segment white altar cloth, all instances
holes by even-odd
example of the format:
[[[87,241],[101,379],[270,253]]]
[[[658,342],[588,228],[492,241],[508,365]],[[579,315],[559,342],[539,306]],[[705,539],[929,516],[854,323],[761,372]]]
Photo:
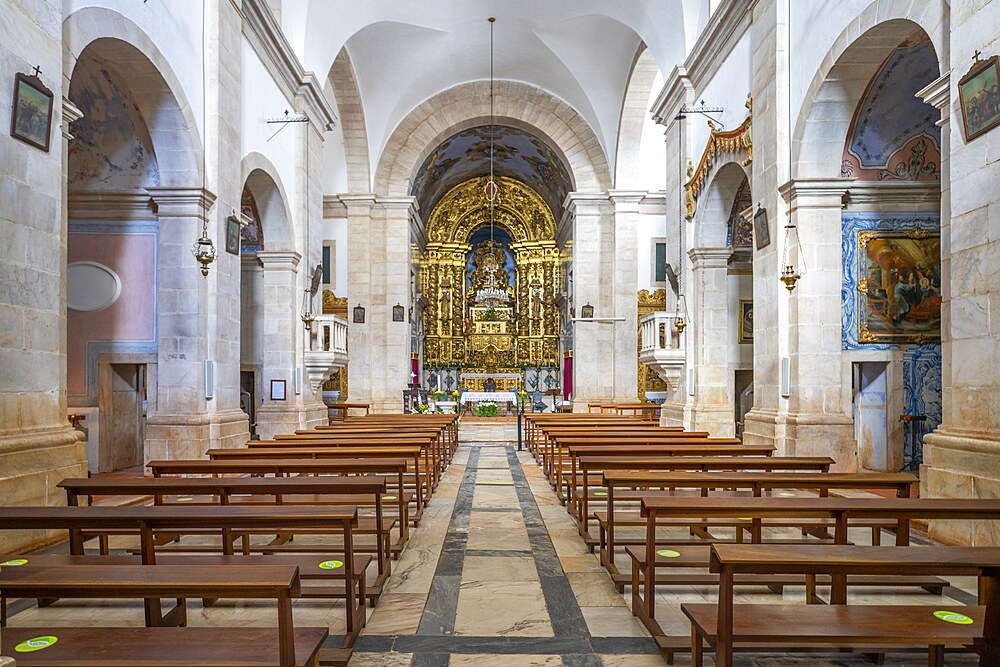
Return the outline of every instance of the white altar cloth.
[[[516,394],[513,392],[463,392],[460,401],[463,404],[471,402],[486,402],[486,401],[516,403]]]

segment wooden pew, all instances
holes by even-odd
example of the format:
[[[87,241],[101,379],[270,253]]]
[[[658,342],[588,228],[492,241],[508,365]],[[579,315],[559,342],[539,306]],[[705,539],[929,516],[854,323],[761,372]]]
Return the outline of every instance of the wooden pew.
[[[353,640],[363,627],[365,618],[364,600],[359,598],[358,590],[364,587],[363,575],[355,571],[356,558],[353,547],[353,527],[358,516],[355,507],[235,506],[159,506],[76,507],[36,506],[0,507],[0,530],[43,531],[68,530],[70,556],[84,556],[83,531],[108,531],[123,530],[138,531],[140,540],[140,560],[143,565],[157,564],[156,541],[157,533],[182,534],[202,534],[206,531],[252,532],[258,534],[270,534],[284,530],[305,529],[339,529],[343,535],[343,554],[336,554],[343,564],[335,568],[343,578],[348,632],[345,643]],[[236,557],[230,540],[222,539],[223,556],[195,556],[191,558],[218,559],[214,564],[233,563],[223,557]],[[162,618],[159,599],[146,600],[147,613],[153,618]]]
[[[422,475],[418,469],[421,456],[421,448],[416,446],[411,447],[393,446],[391,447],[335,447],[331,448],[289,447],[262,448],[248,449],[232,448],[208,449],[207,454],[210,460],[271,459],[314,459],[318,460],[331,459],[337,460],[363,458],[404,458],[413,464],[416,470],[412,478],[407,477],[407,481],[412,480],[416,496],[416,510],[411,517],[416,522],[420,521],[424,506],[430,497],[430,468],[426,469]]]
[[[820,647],[832,650],[842,647],[881,652],[886,647],[929,646],[929,666],[942,667],[945,648],[976,645],[981,667],[1000,665],[1000,549],[985,547],[937,547],[913,548],[828,546],[717,545],[712,548],[710,571],[720,574],[719,602],[715,604],[684,604],[681,609],[692,621],[693,665],[702,666],[704,643],[715,648],[716,666],[731,667],[735,644],[772,650],[788,647]],[[846,605],[846,599],[832,606],[733,605],[733,578],[740,574],[776,574],[825,575],[843,578],[853,574],[963,575],[980,577],[979,607],[953,606]],[[935,616],[934,611],[953,612],[974,619],[971,624],[948,623]]]
[[[616,426],[608,425],[598,428],[548,428],[544,430],[544,439],[541,444],[538,457],[543,468],[551,479],[552,474],[558,458],[560,448],[570,441],[581,444],[588,440],[598,444],[620,441],[632,444],[670,442],[678,439],[688,441],[694,439],[709,439],[709,433],[703,431],[695,432],[688,432],[675,428],[664,428],[646,423],[642,424]],[[728,439],[729,444],[742,444],[738,439]]]
[[[591,491],[590,476],[605,470],[640,470],[683,471],[805,471],[828,472],[834,461],[831,457],[769,457],[759,456],[737,457],[656,457],[637,459],[631,456],[592,455],[577,457],[577,466],[580,472],[581,486],[576,486],[576,476],[570,476],[566,494],[572,496],[578,509],[576,516],[581,534],[588,541],[588,545],[598,543],[589,533],[589,500],[593,497],[603,500],[607,497],[606,489],[600,486]]]
[[[259,476],[272,475],[276,477],[295,475],[378,475],[386,477],[387,484],[394,483],[396,489],[389,488],[390,493],[381,496],[386,508],[396,507],[399,519],[399,538],[390,546],[393,558],[397,558],[409,539],[409,505],[415,502],[415,496],[405,492],[404,477],[407,470],[407,462],[403,459],[269,459],[241,459],[232,460],[214,460],[206,459],[154,460],[146,464],[155,479],[164,475],[207,475],[215,477],[222,475],[242,475]]]
[[[897,523],[896,546],[909,546],[909,524],[911,520],[996,520],[1000,515],[1000,500],[882,498],[796,497],[792,498],[744,497],[737,499],[718,497],[667,497],[662,494],[650,493],[641,496],[641,514],[646,517],[646,537],[641,560],[641,572],[634,559],[632,571],[632,608],[664,653],[672,653],[686,649],[664,635],[655,618],[655,567],[664,560],[657,553],[656,526],[659,519],[691,520],[696,523],[714,519],[820,518],[833,520],[835,527],[834,542],[839,545],[847,545],[849,523],[855,519],[890,519]],[[847,579],[845,574],[831,574],[831,604],[844,604],[847,599]]]
[[[319,664],[319,652],[329,633],[327,628],[294,628],[292,614],[292,599],[301,590],[297,567],[271,566],[112,565],[80,568],[71,566],[5,567],[0,574],[0,589],[8,597],[62,598],[143,599],[178,598],[181,611],[187,598],[275,599],[278,617],[276,630],[267,628],[166,627],[147,615],[145,627],[9,627],[4,630],[0,653],[17,656],[17,664],[29,666],[104,667],[111,664],[174,667],[181,665],[214,665],[288,667],[314,667]],[[40,636],[57,638],[50,646],[31,652],[15,652],[16,645]]]
[[[328,477],[247,478],[166,478],[162,477],[65,479],[57,485],[66,491],[68,506],[80,506],[80,496],[91,498],[99,495],[153,497],[154,506],[178,502],[177,497],[189,498],[185,506],[218,505],[228,506],[269,504],[299,506],[317,505],[326,507],[372,505],[375,510],[375,518],[359,517],[353,529],[354,535],[370,534],[375,536],[375,546],[366,548],[354,543],[354,553],[376,553],[377,576],[374,582],[366,587],[366,595],[373,604],[378,600],[391,572],[389,534],[394,521],[384,517],[382,502],[386,489],[385,478],[372,476],[360,477]],[[248,535],[242,535],[242,551],[246,556],[255,551],[267,554],[284,553],[328,553],[333,549],[328,545],[292,545],[287,541],[295,533],[283,532],[267,545],[251,546]],[[183,545],[175,549],[166,546],[160,551],[199,552],[217,552],[214,546],[193,547]],[[303,570],[315,559],[309,556],[299,556]],[[263,504],[260,496],[268,496],[274,499]],[[233,541],[236,536],[226,535],[223,539]],[[310,528],[309,533],[321,532]]]

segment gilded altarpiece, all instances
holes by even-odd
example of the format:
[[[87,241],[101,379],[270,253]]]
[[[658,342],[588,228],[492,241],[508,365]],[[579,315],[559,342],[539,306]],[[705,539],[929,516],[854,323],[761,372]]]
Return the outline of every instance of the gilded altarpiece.
[[[485,240],[472,244],[474,234],[490,225],[490,208],[486,193],[488,177],[469,179],[450,190],[433,209],[427,224],[428,244],[420,259],[419,290],[429,300],[424,312],[424,364],[430,367],[459,368],[468,373],[501,373],[527,367],[559,366],[559,313],[554,301],[556,286],[562,284],[560,257],[554,238],[556,224],[552,212],[540,195],[519,180],[498,176],[494,208],[494,228],[500,241]],[[508,303],[492,308],[476,303],[475,292],[489,283],[491,266],[497,286],[508,295]],[[512,271],[505,268],[508,253],[514,257]]]
[[[638,377],[637,396],[640,400],[646,401],[646,391],[668,391],[669,387],[652,368],[638,361]],[[638,309],[638,317],[640,321],[644,317],[655,312],[666,310],[666,297],[664,289],[659,289],[652,292],[645,290],[640,290],[637,295]],[[641,324],[637,334],[637,354],[641,354],[642,341],[641,336]]]
[[[348,315],[348,301],[346,297],[338,297],[330,290],[322,290],[322,312],[326,315],[336,315],[347,321]],[[330,379],[323,384],[323,391],[340,391],[339,401],[344,402],[348,400],[348,366],[344,366],[333,374]]]

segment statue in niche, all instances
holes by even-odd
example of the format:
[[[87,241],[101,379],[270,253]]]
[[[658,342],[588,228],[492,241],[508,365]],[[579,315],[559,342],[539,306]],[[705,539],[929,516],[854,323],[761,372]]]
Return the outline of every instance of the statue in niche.
[[[491,286],[491,282],[497,287],[511,296],[510,278],[509,273],[504,267],[506,256],[503,245],[494,241],[484,241],[477,246],[473,256],[473,260],[476,267],[471,277],[472,287],[469,294],[473,297],[478,290]]]

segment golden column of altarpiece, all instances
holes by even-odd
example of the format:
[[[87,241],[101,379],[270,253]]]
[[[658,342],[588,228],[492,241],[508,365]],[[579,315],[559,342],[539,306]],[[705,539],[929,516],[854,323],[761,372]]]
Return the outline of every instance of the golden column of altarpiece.
[[[469,241],[476,231],[489,226],[490,214],[486,191],[488,176],[468,180],[449,190],[431,212],[427,226],[428,244],[419,261],[419,289],[429,302],[424,311],[424,363],[426,367],[459,368],[468,373],[494,373],[515,372],[524,367],[557,367],[559,363],[559,312],[554,300],[564,283],[560,253],[555,242],[556,219],[540,194],[515,178],[497,177],[497,194],[494,203],[494,227],[509,234],[514,262],[513,286],[504,268],[505,252],[500,243],[480,242],[474,249]],[[492,309],[476,303],[475,292],[488,284],[490,265],[496,269],[496,284],[510,296],[507,304]],[[474,268],[470,275],[468,267],[471,252]]]

